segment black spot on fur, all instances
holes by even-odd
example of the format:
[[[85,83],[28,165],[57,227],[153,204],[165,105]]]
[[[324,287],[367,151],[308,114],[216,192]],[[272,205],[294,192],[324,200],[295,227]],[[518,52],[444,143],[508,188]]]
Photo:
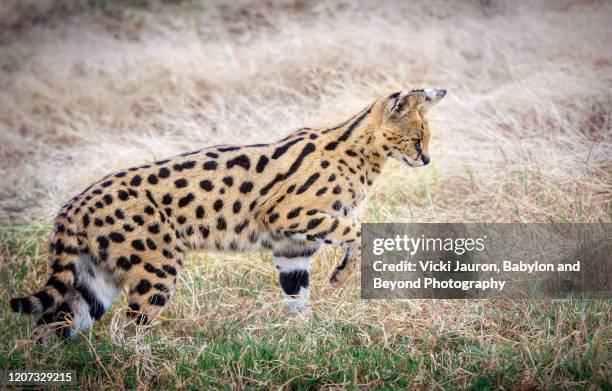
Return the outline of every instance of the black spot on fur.
[[[287,214],[287,218],[290,219],[297,218],[295,217],[299,216],[300,212],[303,208],[302,207],[298,207],[292,210]]]
[[[59,239],[56,240],[56,241],[52,243],[51,247],[56,255],[62,254],[64,251],[65,247],[61,240]]]
[[[309,220],[307,227],[308,231],[309,230],[316,228],[323,220],[323,218],[317,218]]]
[[[149,304],[159,306],[164,306],[166,302],[166,300],[164,296],[157,294],[153,294],[149,299]]]
[[[210,231],[208,228],[208,227],[200,225],[198,229],[199,229],[201,235],[205,240],[209,235]]]
[[[316,182],[320,176],[320,175],[317,171],[317,173],[311,175],[297,191],[296,194],[302,194]]]
[[[45,310],[53,305],[55,301],[53,297],[43,290],[33,295],[35,297],[40,301],[43,308],[43,310]]]
[[[62,295],[66,294],[68,290],[68,288],[65,283],[61,281],[54,276],[51,276],[48,281],[47,280],[46,286],[50,286],[52,287],[58,292]]]
[[[128,259],[126,257],[122,256],[118,258],[116,263],[117,267],[127,271],[128,270],[132,267],[132,265]]]
[[[173,266],[169,265],[163,265],[162,268],[164,271],[173,276],[175,276],[177,275],[177,271],[176,270]]]
[[[131,255],[130,256],[130,261],[132,265],[136,265],[141,263],[142,261],[140,257],[134,254],[133,254]]]
[[[223,182],[229,187],[231,187],[232,186],[234,181],[232,176],[227,176],[223,178]]]
[[[151,288],[152,287],[150,282],[148,280],[142,279],[135,288],[135,291],[142,295],[146,294]]]
[[[273,244],[269,241],[265,239],[264,238],[261,242],[261,246],[264,248],[271,250],[273,248]]]
[[[108,238],[102,235],[101,235],[97,237],[97,241],[100,248],[101,249],[105,249],[109,247],[109,243]]]
[[[279,252],[276,251],[272,254],[276,257],[293,258],[305,258],[310,257],[315,254],[319,247],[308,247],[300,250],[294,250],[288,249],[279,251]]]
[[[245,219],[243,222],[235,226],[234,230],[236,234],[240,234],[248,225],[249,224],[249,220]]]
[[[150,174],[147,179],[147,180],[150,184],[154,185],[158,183],[158,179],[156,175],[152,174]]]
[[[287,152],[290,147],[299,142],[303,140],[303,138],[297,138],[291,141],[290,141],[283,145],[276,148],[272,156],[272,159],[277,159]]]
[[[165,278],[167,277],[165,273],[161,270],[149,263],[145,263],[144,268],[147,272],[157,275],[160,278]]]
[[[196,216],[198,219],[202,219],[204,217],[205,213],[205,211],[202,205],[199,205],[196,209]]]
[[[131,244],[133,248],[139,251],[145,251],[145,247],[142,241],[138,239],[134,240],[133,240]]]
[[[236,215],[237,214],[240,212],[242,205],[240,201],[238,200],[236,200],[233,205],[233,211]]]
[[[217,162],[213,161],[208,161],[203,164],[203,169],[206,170],[216,170],[217,166],[218,166]]]
[[[279,280],[282,288],[284,292],[288,295],[295,295],[299,293],[301,287],[308,287],[309,283],[309,274],[307,270],[296,270],[289,272],[283,272],[279,273]]]
[[[239,166],[243,168],[248,171],[250,168],[250,160],[247,155],[243,154],[232,159],[227,161],[226,165],[227,169],[231,169],[235,166]]]
[[[156,250],[157,248],[156,244],[155,243],[151,238],[147,238],[146,241],[147,247],[151,250]]]
[[[170,171],[168,168],[164,167],[159,170],[158,175],[161,178],[168,178],[170,175]]]
[[[326,193],[328,189],[327,187],[324,187],[320,189],[316,192],[316,196],[320,196]]]
[[[181,179],[177,179],[174,183],[177,188],[183,188],[187,186],[188,186],[188,182],[186,179],[182,178]]]
[[[165,285],[160,283],[156,283],[154,286],[154,288],[162,292],[169,292],[169,290]]]
[[[162,199],[162,204],[167,205],[171,204],[173,200],[172,196],[168,193],[164,195]]]
[[[189,161],[182,163],[173,165],[173,169],[177,171],[183,171],[181,170],[191,169],[195,166],[196,162],[197,161]]]
[[[214,202],[213,207],[216,212],[219,212],[223,207],[223,201],[220,199],[218,199]]]
[[[217,220],[217,229],[221,231],[222,231],[226,230],[227,226],[226,220],[222,217],[219,217]]]
[[[120,233],[116,232],[111,232],[109,235],[110,240],[116,243],[120,243],[125,241],[125,237]]]
[[[141,314],[139,313],[140,309],[140,306],[136,303],[129,303],[129,309],[127,313],[127,317],[128,316],[131,318],[135,318],[135,320],[136,324],[141,325],[145,325],[149,323],[148,318],[146,314]]]
[[[210,180],[203,180],[200,182],[200,186],[203,190],[208,191],[212,191],[214,187],[214,186]]]
[[[245,181],[240,185],[240,189],[239,189],[241,193],[246,194],[250,192],[253,188],[253,182],[249,181]]]
[[[181,208],[186,206],[194,200],[195,198],[193,194],[194,193],[189,193],[183,197],[179,199],[178,204],[179,207]]]
[[[259,173],[263,172],[265,168],[269,161],[269,158],[265,155],[261,155],[257,163],[256,168],[257,173]]]
[[[19,312],[23,313],[28,314],[32,312],[31,302],[29,298],[14,298],[10,300],[10,305],[11,309],[15,312]]]

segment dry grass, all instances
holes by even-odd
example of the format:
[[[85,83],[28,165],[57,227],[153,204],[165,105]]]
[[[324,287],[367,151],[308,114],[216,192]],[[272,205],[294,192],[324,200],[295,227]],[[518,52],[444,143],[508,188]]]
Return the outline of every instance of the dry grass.
[[[188,2],[172,5],[154,3],[142,8],[125,8],[102,1],[98,8],[64,19],[42,18],[40,24],[5,29],[0,36],[0,214],[2,220],[0,254],[4,274],[0,286],[1,301],[43,282],[46,267],[44,233],[60,203],[108,171],[216,143],[255,143],[276,138],[296,127],[337,123],[382,94],[406,87],[446,87],[450,93],[432,113],[432,165],[413,171],[389,163],[362,218],[374,222],[610,222],[612,187],[612,5],[605,1],[541,2],[388,2],[336,3],[269,1],[254,7],[245,2],[212,5]],[[611,301],[571,302],[360,301],[357,280],[338,292],[325,285],[336,253],[326,248],[313,269],[313,317],[304,320],[287,317],[279,308],[280,295],[271,263],[266,256],[201,255],[193,257],[183,276],[179,295],[164,314],[168,319],[147,336],[131,336],[119,327],[121,302],[94,330],[47,352],[13,340],[27,337],[31,323],[12,315],[2,320],[0,368],[47,367],[77,368],[81,384],[99,387],[143,385],[147,387],[362,387],[481,388],[610,388]]]

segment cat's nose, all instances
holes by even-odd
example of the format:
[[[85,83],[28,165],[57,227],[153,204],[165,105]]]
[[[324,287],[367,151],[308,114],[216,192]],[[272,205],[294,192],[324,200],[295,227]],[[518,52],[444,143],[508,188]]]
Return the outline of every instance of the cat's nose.
[[[422,161],[424,165],[426,165],[430,163],[430,157],[427,155],[423,154],[421,158]]]

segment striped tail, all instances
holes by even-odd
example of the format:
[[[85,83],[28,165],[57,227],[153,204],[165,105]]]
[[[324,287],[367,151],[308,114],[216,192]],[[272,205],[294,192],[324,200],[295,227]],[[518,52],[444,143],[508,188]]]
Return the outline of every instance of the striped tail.
[[[39,314],[51,311],[61,304],[65,296],[75,285],[77,272],[80,256],[77,239],[74,231],[70,229],[66,230],[65,226],[58,220],[56,223],[52,242],[50,248],[50,254],[53,260],[51,267],[51,274],[45,286],[42,290],[27,297],[19,298],[14,298],[10,300],[10,305],[13,311],[28,314]]]

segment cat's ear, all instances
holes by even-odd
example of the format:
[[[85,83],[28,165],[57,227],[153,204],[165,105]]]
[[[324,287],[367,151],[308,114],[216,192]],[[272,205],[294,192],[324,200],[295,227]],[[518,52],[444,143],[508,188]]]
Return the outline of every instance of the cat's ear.
[[[419,110],[423,111],[427,110],[439,102],[446,94],[446,90],[440,89],[422,89],[425,94],[426,98],[419,109]]]
[[[388,114],[395,116],[403,116],[410,113],[429,109],[432,106],[441,100],[446,95],[446,90],[432,89],[415,89],[413,90],[403,90],[390,95],[388,98],[386,106]]]

